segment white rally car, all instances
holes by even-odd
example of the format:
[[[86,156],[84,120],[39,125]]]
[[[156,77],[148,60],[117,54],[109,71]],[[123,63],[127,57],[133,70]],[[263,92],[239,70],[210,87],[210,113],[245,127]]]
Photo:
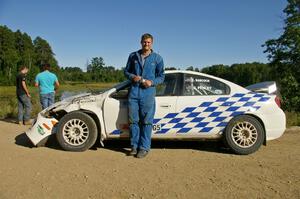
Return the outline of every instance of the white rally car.
[[[285,131],[286,120],[284,112],[280,109],[276,95],[259,92],[254,92],[223,79],[201,73],[189,71],[166,71],[165,82],[157,86],[156,101],[156,111],[154,119],[152,135],[152,139],[223,139],[228,147],[237,154],[249,154],[254,152],[268,140],[279,138]],[[64,150],[73,151],[84,151],[93,146],[98,137],[102,146],[105,139],[112,139],[129,138],[129,132],[127,98],[130,82],[126,81],[100,93],[88,93],[70,97],[56,103],[39,113],[35,122],[26,133],[34,145],[38,146],[45,142],[50,134],[56,134],[57,141]],[[274,91],[274,85],[269,87]]]

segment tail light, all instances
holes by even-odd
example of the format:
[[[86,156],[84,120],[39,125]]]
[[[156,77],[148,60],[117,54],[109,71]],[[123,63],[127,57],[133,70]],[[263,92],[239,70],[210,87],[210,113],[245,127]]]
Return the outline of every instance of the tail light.
[[[281,101],[279,97],[277,95],[275,98],[275,101],[279,108],[281,107]]]

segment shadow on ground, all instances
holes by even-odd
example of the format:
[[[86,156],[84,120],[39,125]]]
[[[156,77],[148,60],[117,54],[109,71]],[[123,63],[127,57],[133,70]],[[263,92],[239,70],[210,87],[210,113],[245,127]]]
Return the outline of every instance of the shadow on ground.
[[[16,124],[17,122],[17,120],[13,118],[4,118],[6,119],[1,119],[0,121],[2,121],[8,123]]]
[[[203,151],[217,153],[227,153],[231,154],[231,153],[225,146],[221,141],[185,141],[179,140],[181,141],[167,140],[152,140],[151,148],[154,149],[187,149]],[[104,144],[104,148],[118,152],[126,154],[128,153],[130,149],[130,145],[129,140],[106,140]]]
[[[18,135],[15,137],[15,144],[21,146],[31,148],[35,147],[34,146],[28,138],[25,133],[22,133]]]
[[[218,141],[185,141],[179,140],[181,141],[159,140],[152,140],[152,144],[151,149],[187,149],[204,151],[208,152],[221,153],[231,153],[223,144],[222,142]],[[104,148],[117,152],[124,153],[125,155],[129,152],[130,148],[129,140],[106,140],[104,143]],[[44,146],[48,148],[58,150],[62,150],[57,141],[54,134],[47,139],[40,142],[38,147]],[[21,146],[29,148],[34,148],[34,146],[24,132],[15,137],[15,144]],[[101,148],[100,141],[99,143],[99,139],[94,146],[89,149],[91,150],[96,150]]]
[[[30,140],[25,133],[21,133],[15,137],[15,144],[20,146],[29,148],[42,147],[47,147],[52,149],[61,150],[62,150],[60,146],[58,144],[54,135],[49,136],[47,139],[41,141],[38,145],[39,146],[34,146]]]

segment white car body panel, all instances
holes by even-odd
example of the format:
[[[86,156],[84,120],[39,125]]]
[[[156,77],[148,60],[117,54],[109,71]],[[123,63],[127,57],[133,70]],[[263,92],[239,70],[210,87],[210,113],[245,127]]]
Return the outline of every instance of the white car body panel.
[[[41,141],[49,136],[54,133],[53,130],[53,128],[58,121],[54,118],[47,118],[43,117],[41,113],[39,113],[37,118],[33,125],[32,126],[27,132],[26,130],[26,135],[28,136],[33,144],[36,145]]]

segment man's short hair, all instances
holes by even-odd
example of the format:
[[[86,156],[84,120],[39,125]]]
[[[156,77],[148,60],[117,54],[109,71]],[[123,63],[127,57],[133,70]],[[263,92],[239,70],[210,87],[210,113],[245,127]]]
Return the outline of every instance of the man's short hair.
[[[146,33],[142,35],[141,40],[142,41],[149,38],[153,41],[153,36],[151,35],[152,34]]]
[[[42,65],[44,66],[42,67],[44,71],[45,70],[50,70],[50,64],[47,63]]]
[[[21,65],[19,68],[19,71],[21,71],[26,68],[29,68],[25,65]]]

